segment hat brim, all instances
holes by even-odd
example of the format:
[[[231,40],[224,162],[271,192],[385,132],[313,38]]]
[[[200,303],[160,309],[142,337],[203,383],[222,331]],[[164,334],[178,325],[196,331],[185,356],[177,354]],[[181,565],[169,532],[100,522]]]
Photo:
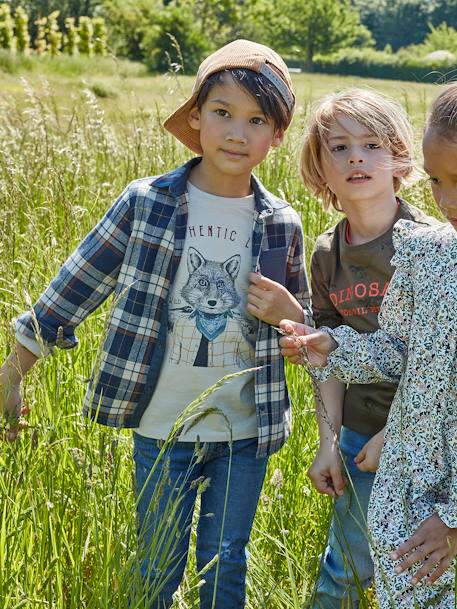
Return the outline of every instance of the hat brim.
[[[163,126],[187,147],[198,155],[202,155],[203,151],[200,142],[200,132],[190,126],[188,118],[191,110],[196,106],[197,102],[198,93],[195,93],[166,119]]]

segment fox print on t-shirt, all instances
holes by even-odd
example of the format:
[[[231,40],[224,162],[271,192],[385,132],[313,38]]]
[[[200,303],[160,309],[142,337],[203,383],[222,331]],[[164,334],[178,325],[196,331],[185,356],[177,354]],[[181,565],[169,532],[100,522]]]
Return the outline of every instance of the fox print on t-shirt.
[[[188,278],[180,293],[187,305],[170,311],[173,346],[170,353],[170,361],[174,363],[187,363],[196,366],[238,366],[247,362],[248,355],[243,334],[252,332],[247,320],[235,310],[241,299],[236,288],[235,281],[240,270],[241,256],[236,254],[221,262],[207,259],[195,247],[189,247],[187,259]],[[243,349],[246,353],[243,359]]]

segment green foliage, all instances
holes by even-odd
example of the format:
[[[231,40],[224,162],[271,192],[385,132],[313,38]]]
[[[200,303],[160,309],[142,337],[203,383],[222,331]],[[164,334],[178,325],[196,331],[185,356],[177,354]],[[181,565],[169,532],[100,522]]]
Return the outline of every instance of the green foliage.
[[[253,1],[249,0],[243,4],[234,0],[174,0],[167,2],[160,0],[104,0],[102,10],[108,25],[109,44],[115,53],[145,62],[149,69],[156,71],[168,70],[172,64],[176,66],[183,65],[187,73],[194,71],[206,54],[229,41],[243,34],[242,27],[245,15],[245,7]]]
[[[59,14],[59,11],[53,11],[48,17],[47,22],[47,26],[46,33],[48,44],[48,49],[50,53],[53,57],[57,56],[60,52],[62,41],[62,34],[59,29],[59,26],[57,22],[57,18]]]
[[[403,46],[422,42],[428,30],[428,23],[432,16],[433,2],[425,2],[421,0],[355,0],[355,6],[360,11],[362,23],[370,30],[376,42],[377,49],[381,49],[390,44],[394,51]]]
[[[431,19],[432,25],[439,25],[442,23],[446,23],[453,28],[457,28],[457,0],[434,0],[433,6],[432,21]]]
[[[47,20],[46,16],[36,20],[35,24],[37,28],[37,32],[35,40],[35,52],[39,55],[43,54],[47,51],[48,45],[47,46],[46,32]]]
[[[144,61],[150,70],[164,72],[171,69],[181,70],[185,73],[194,73],[203,59],[213,48],[206,36],[202,36],[201,23],[195,21],[195,15],[193,11],[193,2],[182,2],[178,0],[171,2],[156,15],[154,25],[145,32],[141,46],[144,53]]]
[[[442,61],[438,58],[434,61],[427,62],[424,58],[415,52],[411,52],[407,49],[403,49],[396,53],[392,53],[370,49],[343,49],[336,53],[326,56],[319,56],[315,62],[315,70],[329,74],[354,75],[365,77],[430,82],[434,83],[443,81],[447,72],[456,66],[446,58]]]
[[[246,36],[269,45],[288,56],[302,59],[308,68],[312,68],[314,56],[319,53],[330,53],[340,48],[356,43],[362,47],[372,43],[370,33],[361,25],[358,12],[354,10],[348,0],[278,0],[274,3],[269,0],[252,0],[246,4],[244,18]]]
[[[139,61],[144,60],[144,52],[142,48],[143,38],[150,28],[155,29],[156,16],[163,8],[162,0],[104,0],[101,8],[102,14],[105,18],[108,26],[108,44],[115,54]]]
[[[66,32],[64,36],[64,50],[66,54],[70,55],[74,55],[78,53],[79,36],[74,17],[67,17],[65,20],[65,26]]]
[[[103,17],[92,17],[94,44],[93,42],[93,46],[94,54],[101,56],[105,55],[107,51],[107,30],[105,21]]]
[[[79,20],[79,26],[78,31],[79,37],[78,48],[80,53],[85,55],[92,56],[93,52],[93,26],[90,17],[82,16]]]
[[[8,50],[14,50],[15,46],[14,29],[13,30],[14,23],[12,18],[10,6],[3,2],[0,6],[0,48]]]
[[[100,8],[102,0],[8,0],[13,12],[19,5],[26,11],[29,16],[29,22],[32,24],[31,29],[31,36],[34,40],[36,36],[36,27],[34,24],[37,19],[44,17],[57,10],[59,11],[58,21],[60,30],[63,31],[66,17],[71,17],[78,18],[83,15],[93,17]]]
[[[437,28],[430,24],[429,26],[430,30],[422,44],[409,48],[410,52],[416,52],[422,55],[435,51],[446,50],[456,54],[457,50],[457,30],[445,23],[441,23]]]
[[[16,47],[18,52],[26,54],[29,52],[30,42],[30,36],[28,30],[28,16],[24,9],[20,6],[16,8],[14,16],[14,23],[16,39]]]

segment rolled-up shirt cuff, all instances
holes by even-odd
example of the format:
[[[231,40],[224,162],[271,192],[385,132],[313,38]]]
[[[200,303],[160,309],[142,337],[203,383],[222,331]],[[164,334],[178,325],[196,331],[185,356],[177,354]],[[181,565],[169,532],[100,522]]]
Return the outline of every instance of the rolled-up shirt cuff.
[[[44,344],[51,348],[55,346],[64,349],[70,349],[75,347],[78,343],[77,339],[74,333],[74,328],[70,326],[54,328],[55,326],[45,322],[42,318],[38,320],[31,312],[28,311],[23,313],[14,320],[15,330],[22,335],[34,342],[37,342],[37,334],[43,340]]]
[[[435,505],[435,510],[437,514],[444,523],[450,528],[457,528],[457,513],[456,506],[445,503],[439,503]]]
[[[328,356],[328,364],[324,367],[309,367],[308,370],[317,381],[322,382],[326,381],[333,376],[332,357],[334,353],[338,351],[339,347]],[[338,340],[334,333],[333,329],[325,326],[322,326],[317,329],[326,333],[330,335],[338,342]]]
[[[15,337],[18,343],[20,344],[38,358],[47,357],[53,353],[53,348],[43,343],[40,344],[39,342],[30,338],[22,333],[16,329]]]

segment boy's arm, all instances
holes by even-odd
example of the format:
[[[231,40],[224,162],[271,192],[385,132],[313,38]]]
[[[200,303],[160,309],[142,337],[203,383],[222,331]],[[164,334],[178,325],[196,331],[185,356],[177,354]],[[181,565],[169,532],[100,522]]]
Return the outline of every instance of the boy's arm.
[[[35,304],[32,312],[26,312],[16,320],[16,332],[35,342],[38,335],[48,348],[56,345],[63,348],[70,348],[78,344],[73,329],[80,323],[110,295],[116,284],[116,279],[123,261],[131,230],[131,214],[130,193],[128,187],[96,226],[87,236],[63,265],[56,276]]]
[[[319,384],[322,404],[316,406],[316,414],[319,433],[320,445],[312,464],[308,472],[309,477],[318,492],[333,496],[342,494],[345,482],[342,472],[342,464],[338,446],[338,442],[342,421],[343,403],[346,385],[334,379],[329,380]]]
[[[316,399],[316,412],[320,441],[320,445],[312,465],[308,473],[314,485],[319,492],[333,496],[342,494],[345,482],[342,472],[342,464],[338,446],[338,442],[342,421],[344,397],[346,388],[345,384],[335,379],[331,379],[319,384],[321,404]],[[323,254],[316,248],[311,259],[311,280],[312,308],[314,320],[317,327],[324,323],[330,326],[340,325],[343,321],[330,298],[328,280],[322,271],[319,261]]]
[[[366,443],[359,452],[354,459],[357,466],[360,471],[376,472],[379,466],[380,457],[384,441],[385,429],[384,427]]]

